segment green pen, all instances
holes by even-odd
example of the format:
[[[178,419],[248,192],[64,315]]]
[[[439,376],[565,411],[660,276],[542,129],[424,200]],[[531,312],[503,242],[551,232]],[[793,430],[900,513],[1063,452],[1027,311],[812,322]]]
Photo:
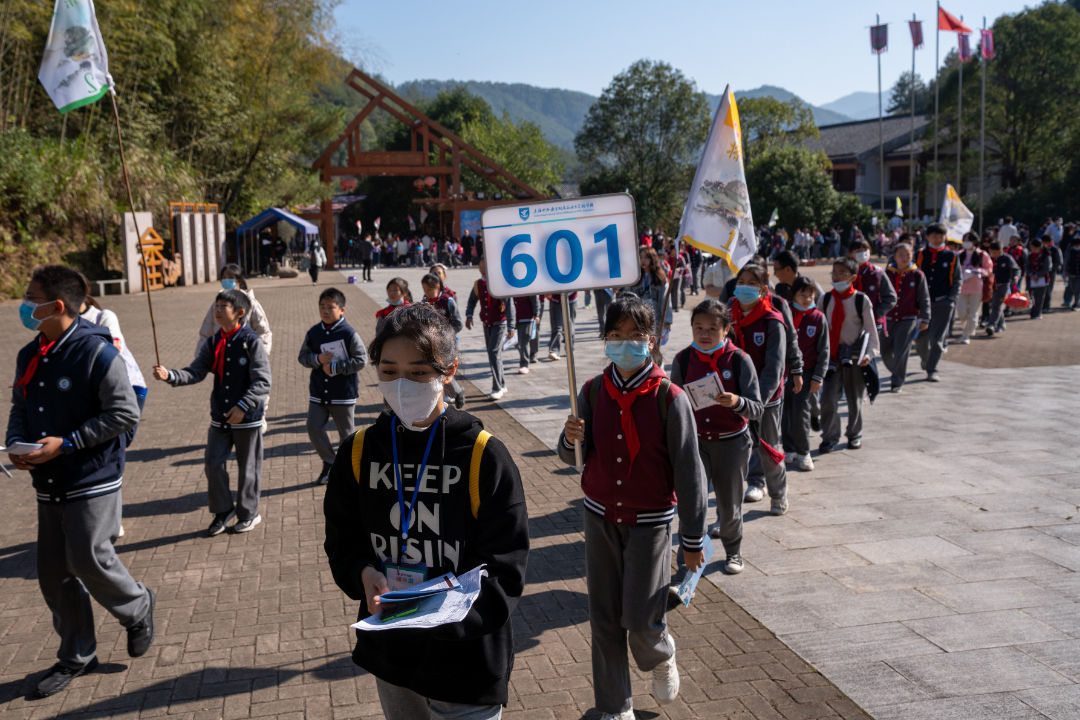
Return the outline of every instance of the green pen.
[[[403,617],[410,615],[417,612],[419,608],[417,604],[412,607],[407,609],[382,618],[380,622],[384,623]]]

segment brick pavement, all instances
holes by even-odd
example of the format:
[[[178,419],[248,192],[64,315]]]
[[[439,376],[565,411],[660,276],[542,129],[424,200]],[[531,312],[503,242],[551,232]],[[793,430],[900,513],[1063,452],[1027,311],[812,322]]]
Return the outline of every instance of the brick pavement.
[[[157,639],[146,657],[132,661],[125,654],[123,629],[97,609],[100,671],[76,680],[65,693],[42,700],[25,699],[40,673],[53,663],[56,639],[34,578],[35,502],[25,473],[0,483],[0,502],[8,511],[0,531],[0,707],[6,717],[149,718],[381,718],[372,678],[352,666],[349,655],[355,606],[334,585],[322,551],[321,488],[312,483],[320,465],[308,443],[304,427],[307,373],[294,359],[305,330],[316,320],[314,288],[301,280],[253,282],[275,330],[272,364],[274,376],[262,499],[263,524],[247,535],[201,538],[208,521],[202,463],[209,385],[175,389],[154,383],[126,472],[124,536],[117,548],[131,572],[158,592]],[[514,618],[518,653],[506,718],[583,718],[592,704],[579,494],[576,476],[505,410],[480,402],[476,387],[468,387],[472,410],[506,442],[518,459],[528,497],[533,544],[526,593]],[[865,718],[863,711],[723,593],[704,582],[693,604],[669,615],[678,646],[684,687],[678,701],[660,710],[648,693],[647,677],[634,676],[640,718]],[[163,363],[174,367],[190,360],[199,323],[212,298],[213,287],[172,289],[155,296]],[[145,324],[145,297],[108,297],[145,372],[152,365],[153,351]],[[15,340],[0,347],[0,367],[11,375],[15,351],[29,335],[17,324],[15,302],[0,303],[0,333]],[[321,285],[338,284],[349,296],[351,321],[370,338],[374,304],[359,290],[328,272]],[[372,373],[366,370],[357,419],[372,418],[379,406]]]

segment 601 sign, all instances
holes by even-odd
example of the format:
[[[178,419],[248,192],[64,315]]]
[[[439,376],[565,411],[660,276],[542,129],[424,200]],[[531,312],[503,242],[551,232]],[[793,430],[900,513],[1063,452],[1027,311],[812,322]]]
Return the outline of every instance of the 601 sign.
[[[562,229],[549,234],[544,244],[544,257],[547,273],[556,283],[571,284],[581,276],[584,263],[581,241],[572,230]],[[538,268],[536,258],[525,252],[513,253],[519,245],[532,243],[532,235],[523,232],[508,239],[502,249],[501,260],[502,272],[507,282],[514,288],[526,288],[537,280]],[[617,226],[613,222],[592,236],[595,243],[607,243],[608,277],[613,280],[621,280],[622,274],[618,243]],[[558,256],[559,244],[562,240],[566,242],[570,252],[570,265],[566,273],[559,267]],[[519,266],[525,267],[520,278],[514,269]]]

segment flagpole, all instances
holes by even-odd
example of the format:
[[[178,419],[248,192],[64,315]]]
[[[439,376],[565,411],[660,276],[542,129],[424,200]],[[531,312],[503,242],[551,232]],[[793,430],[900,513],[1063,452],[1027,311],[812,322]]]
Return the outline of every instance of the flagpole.
[[[940,2],[937,2],[937,16],[935,26],[935,72],[933,81],[935,89],[934,138],[933,163],[933,176],[934,180],[933,185],[934,197],[938,196],[938,172],[939,168],[938,163],[939,109],[940,78],[939,74],[940,56]]]
[[[884,49],[882,48],[877,51],[878,96],[879,116],[879,174],[880,206],[883,217],[886,211],[884,198],[885,194],[885,171],[883,137],[882,85],[881,76],[881,55]],[[880,27],[880,14],[876,14],[876,25]]]
[[[981,238],[983,230],[984,187],[985,177],[985,123],[986,83],[987,65],[984,46],[985,40],[985,34],[980,40],[981,98],[980,152],[979,189],[979,233]],[[983,30],[986,31],[986,17],[983,15]]]
[[[108,93],[111,101],[117,133],[118,143],[124,182],[131,210],[134,227],[137,238],[136,242],[142,274],[143,284],[147,299],[156,359],[156,365],[161,365],[154,312],[149,284],[145,258],[142,247],[142,238],[139,228],[127,166],[122,138],[119,114],[114,92],[110,89]]]
[[[958,49],[959,69],[958,96],[957,123],[957,135],[956,158],[957,173],[956,174],[956,185],[957,193],[962,196],[961,171],[962,141],[962,96],[964,59],[959,57],[959,51]],[[958,33],[958,47],[959,45],[959,38],[962,33]],[[959,20],[963,21],[963,15],[961,15]]]
[[[916,50],[915,44],[913,40],[912,47],[912,63],[910,93],[911,97],[910,108],[910,131],[909,146],[910,150],[909,157],[909,214],[916,216],[917,211],[914,202],[914,184],[915,164],[914,145],[915,123],[915,88]],[[917,22],[915,13],[912,14],[912,23]]]

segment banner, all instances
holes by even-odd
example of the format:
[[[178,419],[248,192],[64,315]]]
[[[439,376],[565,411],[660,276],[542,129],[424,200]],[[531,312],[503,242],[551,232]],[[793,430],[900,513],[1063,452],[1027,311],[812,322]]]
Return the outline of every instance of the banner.
[[[52,101],[62,113],[96,102],[113,87],[113,81],[108,72],[108,58],[96,19],[92,0],[56,0],[48,37],[38,77]]]
[[[888,39],[888,24],[882,24],[880,25],[872,26],[870,30],[871,36],[871,46],[873,54],[880,54],[887,49]]]
[[[420,223],[423,224],[426,220],[428,216],[428,213],[425,207],[420,207],[419,213]]]
[[[358,235],[362,234],[362,221],[358,219],[356,223]]]
[[[894,215],[903,219],[904,215],[902,204],[899,196],[897,196],[896,201]]]
[[[970,33],[973,31],[965,25],[958,19],[949,13],[939,5],[938,8],[938,22],[937,27],[938,31],[944,31],[964,33]]]
[[[778,221],[778,208],[774,208],[768,222],[768,228],[774,228]]]
[[[736,272],[755,253],[757,246],[744,170],[741,128],[735,97],[729,85],[725,90],[715,116],[697,169],[680,224],[679,236],[681,240],[723,259],[732,272]]]
[[[908,23],[912,39],[913,47],[917,49],[922,47],[924,43],[923,39],[922,22],[920,21],[909,21]]]
[[[966,62],[970,60],[972,56],[969,40],[969,35],[961,33],[958,36],[958,55],[961,62]]]
[[[951,184],[947,186],[940,219],[940,223],[945,226],[947,239],[952,241],[961,242],[964,234],[971,230],[974,218],[974,214],[964,204]]]
[[[375,230],[378,231],[380,227],[381,220],[381,216],[375,219],[373,225],[374,223]]]
[[[416,226],[415,222],[411,216],[412,215],[407,215],[408,224],[410,232],[416,232]]]
[[[993,30],[981,30],[980,46],[982,57],[987,60],[992,60],[995,56],[993,34]]]

